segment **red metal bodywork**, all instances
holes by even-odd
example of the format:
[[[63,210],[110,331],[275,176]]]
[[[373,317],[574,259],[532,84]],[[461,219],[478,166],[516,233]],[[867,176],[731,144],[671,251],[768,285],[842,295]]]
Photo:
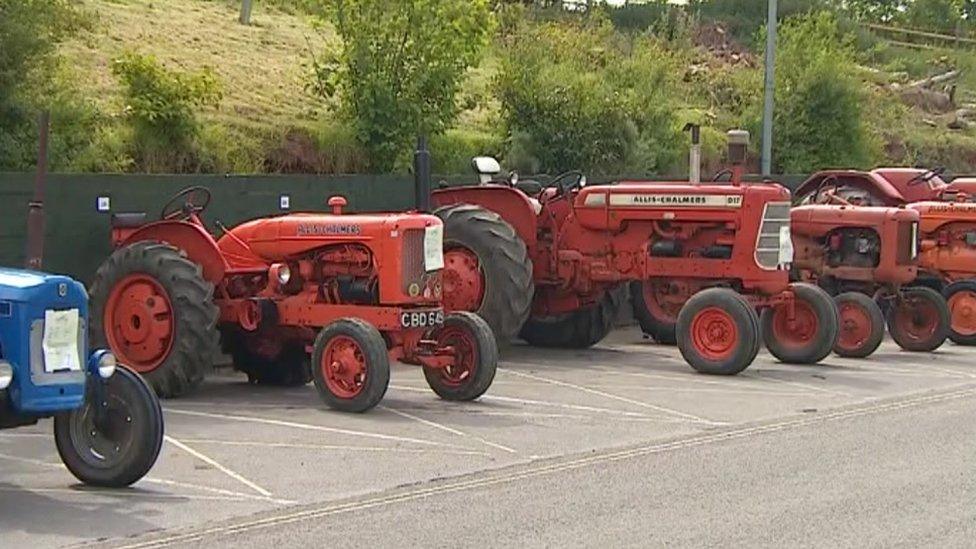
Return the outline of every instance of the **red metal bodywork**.
[[[472,203],[494,211],[508,221],[525,240],[534,266],[535,296],[532,314],[539,316],[559,315],[594,304],[607,289],[629,281],[665,280],[684,288],[690,294],[705,286],[728,285],[744,293],[756,306],[767,306],[790,298],[788,270],[779,266],[761,267],[757,261],[756,250],[764,214],[769,203],[790,204],[790,191],[777,184],[738,185],[734,184],[693,185],[685,183],[628,181],[617,184],[588,186],[562,195],[550,188],[532,198],[508,186],[496,184],[435,191],[434,204]],[[681,250],[666,257],[652,252],[656,243],[671,241]],[[728,248],[728,257],[706,257],[705,250],[711,247]]]

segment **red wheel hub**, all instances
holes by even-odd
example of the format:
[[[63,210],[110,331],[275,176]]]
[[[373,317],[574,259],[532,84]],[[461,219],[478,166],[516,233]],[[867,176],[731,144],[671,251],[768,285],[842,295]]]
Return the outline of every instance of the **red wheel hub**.
[[[463,385],[473,378],[477,368],[478,354],[478,347],[472,332],[457,326],[445,326],[437,335],[438,345],[442,347],[451,347],[454,351],[454,359],[451,364],[441,369],[441,378],[444,384],[457,387]]]
[[[688,292],[675,294],[669,291],[669,284],[665,283],[648,281],[642,284],[642,291],[644,302],[649,314],[653,317],[661,321],[669,323],[675,323],[682,307],[689,297]]]
[[[864,307],[852,302],[843,302],[839,308],[840,330],[837,345],[842,349],[853,351],[860,348],[866,344],[872,334],[872,321],[870,313]]]
[[[442,273],[443,303],[446,311],[477,311],[480,307],[484,298],[485,285],[484,278],[477,255],[469,249],[461,247],[456,247],[445,251],[444,258],[445,267]]]
[[[691,325],[691,335],[693,344],[697,351],[706,359],[716,361],[727,359],[734,353],[739,341],[738,329],[734,320],[726,311],[717,307],[709,307],[699,312],[693,319]]]
[[[791,320],[789,316],[790,304],[783,304],[776,306],[773,312],[774,317],[772,322],[773,334],[776,340],[787,346],[796,347],[802,347],[808,344],[817,336],[819,328],[819,320],[815,312],[810,304],[799,299],[793,301],[794,316]]]
[[[939,323],[939,314],[937,308],[928,300],[917,298],[906,298],[899,301],[894,312],[894,321],[899,330],[911,339],[919,341],[927,340],[935,334]]]
[[[121,363],[143,374],[153,371],[164,362],[172,350],[174,331],[174,311],[166,290],[152,276],[141,274],[132,274],[119,281],[112,289],[105,306],[103,321],[109,346]]]
[[[976,335],[976,293],[969,291],[960,291],[953,294],[948,301],[952,329],[957,333],[964,336],[969,336]]]
[[[345,336],[338,336],[331,339],[322,355],[320,366],[326,385],[336,397],[348,399],[354,398],[362,392],[365,386],[367,377],[367,362],[361,346],[353,338]]]

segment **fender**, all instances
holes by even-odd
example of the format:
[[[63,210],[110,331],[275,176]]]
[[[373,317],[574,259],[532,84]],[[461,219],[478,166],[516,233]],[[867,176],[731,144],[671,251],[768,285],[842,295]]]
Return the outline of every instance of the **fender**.
[[[147,241],[153,241],[162,242],[173,246],[185,252],[188,258],[201,266],[204,278],[215,285],[222,281],[229,266],[220,252],[214,239],[208,232],[197,224],[181,221],[164,220],[148,224],[139,228],[127,236],[119,247],[124,247],[136,242]]]
[[[491,185],[457,187],[435,190],[432,194],[432,202],[435,207],[464,203],[477,205],[494,212],[501,216],[506,222],[510,224],[529,249],[533,249],[537,241],[537,228],[538,222],[534,206],[530,200],[522,191],[506,186],[489,184]]]

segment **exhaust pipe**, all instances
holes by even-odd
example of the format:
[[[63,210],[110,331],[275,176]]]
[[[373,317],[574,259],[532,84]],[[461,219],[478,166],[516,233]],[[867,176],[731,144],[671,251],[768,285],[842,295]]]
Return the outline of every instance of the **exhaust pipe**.
[[[750,140],[750,135],[748,131],[742,130],[732,130],[728,132],[728,154],[729,160],[732,166],[732,183],[735,187],[741,185],[747,159]]]
[[[431,168],[430,161],[431,159],[426,136],[422,135],[418,137],[416,150],[414,156],[414,172],[415,208],[418,212],[425,213],[430,213],[431,209]]]

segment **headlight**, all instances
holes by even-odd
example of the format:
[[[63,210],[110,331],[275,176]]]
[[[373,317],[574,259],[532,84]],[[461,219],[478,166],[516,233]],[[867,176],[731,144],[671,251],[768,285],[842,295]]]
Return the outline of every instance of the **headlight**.
[[[0,390],[5,389],[10,386],[14,374],[12,365],[8,361],[4,360],[0,360]]]
[[[115,372],[117,365],[117,360],[114,354],[110,352],[105,352],[99,357],[97,365],[99,374],[101,378],[106,379],[110,378]]]
[[[277,281],[279,285],[283,286],[287,285],[290,281],[291,277],[291,272],[289,266],[285,264],[281,264],[283,265],[278,266],[276,274]]]

